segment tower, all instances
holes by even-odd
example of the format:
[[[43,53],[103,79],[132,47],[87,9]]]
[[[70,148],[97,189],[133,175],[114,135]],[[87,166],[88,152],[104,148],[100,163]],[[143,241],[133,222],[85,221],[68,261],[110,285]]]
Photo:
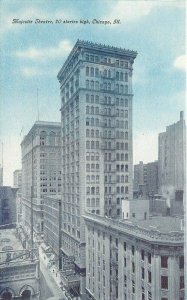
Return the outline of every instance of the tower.
[[[132,66],[137,53],[129,50],[78,40],[58,74],[58,79],[60,83],[61,99],[62,153],[62,223],[62,256],[66,259],[73,256],[76,272],[81,274],[81,293],[84,293],[85,257],[85,233],[83,215],[86,210],[93,213],[114,218],[121,218],[121,200],[132,198],[132,100],[133,96],[132,87]]]

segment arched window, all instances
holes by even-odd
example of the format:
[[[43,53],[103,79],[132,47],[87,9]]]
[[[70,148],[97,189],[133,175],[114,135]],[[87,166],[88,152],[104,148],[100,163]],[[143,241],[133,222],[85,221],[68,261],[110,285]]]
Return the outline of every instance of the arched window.
[[[125,139],[128,139],[128,132],[125,132]]]
[[[105,69],[103,73],[104,77],[107,77],[107,70]]]
[[[128,121],[125,121],[125,129],[128,129]]]
[[[94,149],[94,141],[91,141],[91,149]]]
[[[30,290],[27,290],[23,291],[21,299],[24,300],[30,300],[31,298],[31,291]]]
[[[120,93],[123,94],[124,90],[124,89],[123,85],[120,85]]]
[[[128,143],[125,143],[125,150],[128,150]]]
[[[128,187],[126,185],[125,189],[125,193],[128,194]]]
[[[108,70],[108,77],[111,78],[111,72],[112,71]]]
[[[95,89],[98,90],[99,90],[99,82],[97,80],[95,83]]]
[[[128,165],[125,165],[125,172],[128,172]]]
[[[47,133],[45,131],[41,131],[40,134],[40,145],[46,145],[46,141]]]
[[[125,99],[125,107],[128,107],[128,99]]]
[[[120,112],[120,117],[124,117],[124,110],[122,108]]]
[[[86,148],[89,149],[90,149],[90,141],[86,141]]]
[[[91,133],[91,137],[94,137],[94,130],[92,128]]]
[[[128,82],[128,73],[125,73],[125,82]]]
[[[122,185],[121,189],[121,193],[124,193],[124,187]]]
[[[124,165],[122,163],[121,167],[121,171],[124,171]]]
[[[89,67],[86,67],[86,76],[89,76]]]
[[[125,161],[128,161],[128,154],[126,152],[125,157]]]
[[[94,83],[93,79],[90,83],[91,87],[90,85],[91,89],[94,89]]]
[[[94,76],[94,68],[92,66],[90,70],[90,75],[93,76]]]
[[[108,83],[108,90],[111,90],[111,83]]]
[[[52,132],[52,130],[49,134],[49,145],[55,145],[55,132]]]
[[[129,86],[125,85],[125,94],[128,94],[128,87]]]
[[[91,126],[94,126],[94,118],[91,118]]]
[[[123,81],[123,72],[120,72],[120,80]]]
[[[89,94],[86,94],[86,102],[89,103]]]
[[[116,72],[116,80],[119,80],[119,72]]]
[[[90,181],[90,176],[88,174],[86,177],[86,182],[89,183]]]
[[[91,95],[91,103],[94,103],[94,95]]]
[[[128,118],[128,110],[125,110],[125,118]]]
[[[98,105],[99,101],[99,96],[97,94],[95,97],[95,103],[97,103]]]
[[[12,300],[12,295],[9,291],[5,291],[7,292],[4,292],[2,296],[2,300]]]
[[[86,87],[88,90],[89,86],[89,80],[86,80]]]
[[[89,114],[89,106],[86,106],[86,113]]]
[[[128,183],[128,176],[126,174],[125,179],[125,183]]]
[[[116,92],[119,93],[119,84],[116,84]]]

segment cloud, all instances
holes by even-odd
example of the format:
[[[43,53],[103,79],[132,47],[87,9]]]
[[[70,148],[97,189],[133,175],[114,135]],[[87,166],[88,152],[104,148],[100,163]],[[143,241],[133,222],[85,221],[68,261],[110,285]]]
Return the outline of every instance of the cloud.
[[[186,71],[186,66],[187,62],[186,55],[180,55],[182,56],[178,56],[174,61],[173,66],[178,69],[185,71]]]
[[[21,69],[21,73],[26,77],[29,77],[38,76],[43,74],[42,70],[38,69],[40,68],[30,67],[25,67]]]
[[[151,162],[157,160],[158,156],[158,132],[154,131],[156,132],[151,131],[153,132],[142,132],[135,136],[133,143],[133,148],[134,156],[133,160],[134,164],[140,163],[138,162],[141,161],[146,162],[144,163]]]
[[[72,49],[72,45],[70,41],[68,40],[62,40],[57,47],[48,47],[42,48],[30,47],[29,49],[22,51],[17,51],[16,54],[17,57],[29,59],[34,61],[50,59],[54,59],[66,56],[71,50]]]
[[[109,12],[107,15],[107,19],[112,19],[110,20],[119,19],[124,23],[135,21],[150,14],[151,11],[156,7],[162,6],[166,6],[178,8],[184,8],[185,6],[185,1],[180,1],[182,2],[176,1],[172,1],[168,0],[162,1],[158,1],[154,0],[156,1],[116,1],[116,4],[112,3],[110,7],[111,13]],[[114,26],[115,29],[118,26]]]

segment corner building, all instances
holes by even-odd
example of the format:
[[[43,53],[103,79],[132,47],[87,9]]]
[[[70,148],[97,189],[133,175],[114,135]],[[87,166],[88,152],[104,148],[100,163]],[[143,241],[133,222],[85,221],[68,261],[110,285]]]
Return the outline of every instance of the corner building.
[[[92,43],[78,40],[57,76],[60,83],[61,97],[62,150],[62,232],[62,254],[66,259],[69,255],[74,256],[75,270],[82,275],[81,286],[81,293],[83,293],[85,269],[85,233],[83,215],[86,210],[102,216],[107,215],[113,218],[121,218],[121,200],[126,199],[132,199],[132,100],[133,96],[132,87],[132,66],[137,54],[136,52],[115,47]]]
[[[86,280],[86,289],[87,299],[92,300],[185,300],[184,289],[184,230],[182,224],[183,220],[178,218],[168,217],[157,217],[146,220],[138,220],[138,222],[120,221],[100,216],[86,213],[85,217],[86,227],[86,263],[87,267]]]

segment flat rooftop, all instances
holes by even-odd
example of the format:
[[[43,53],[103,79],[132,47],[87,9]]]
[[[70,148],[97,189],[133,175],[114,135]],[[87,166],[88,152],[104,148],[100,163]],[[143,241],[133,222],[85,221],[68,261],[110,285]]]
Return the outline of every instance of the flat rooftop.
[[[16,229],[1,229],[0,232],[0,251],[23,250],[23,247],[21,243],[17,237],[16,238],[15,232],[16,234]]]
[[[137,220],[132,221],[132,224],[134,224],[138,226],[147,230],[157,230],[161,232],[162,233],[168,233],[173,231],[178,232],[183,232],[184,230],[181,225],[182,223],[182,219],[178,217],[164,216],[155,216],[157,217],[152,217],[149,219],[145,220],[141,220],[135,221]],[[129,221],[122,221],[125,223],[129,223]]]

